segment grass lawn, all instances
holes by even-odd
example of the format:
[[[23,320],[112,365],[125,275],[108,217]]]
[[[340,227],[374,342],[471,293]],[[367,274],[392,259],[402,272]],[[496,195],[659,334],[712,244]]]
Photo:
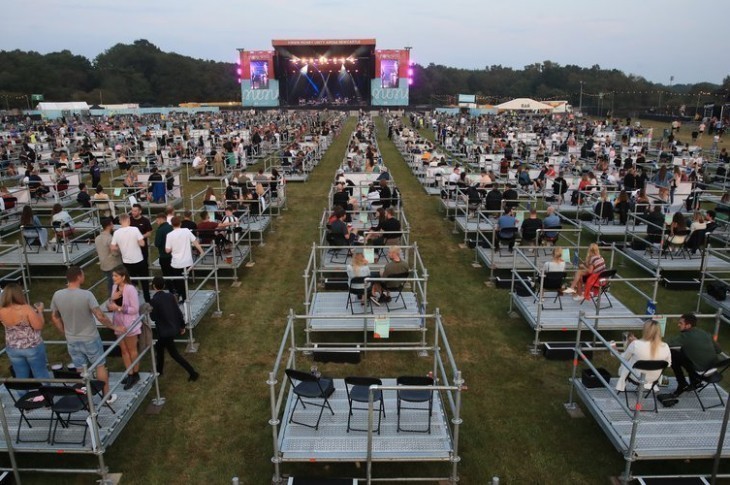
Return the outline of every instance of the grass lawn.
[[[195,332],[202,345],[189,359],[202,375],[198,383],[187,383],[185,371],[169,361],[160,385],[167,402],[160,415],[137,414],[105,456],[111,471],[124,473],[123,482],[145,484],[182,483],[226,483],[235,475],[245,484],[269,484],[273,471],[270,461],[272,451],[267,380],[279,343],[288,310],[303,311],[304,289],[303,274],[334,172],[342,158],[356,119],[350,118],[306,184],[288,184],[288,210],[274,222],[274,232],[267,233],[264,247],[254,249],[256,265],[242,272],[238,289],[222,283],[221,302],[223,318],[204,320]],[[534,334],[522,320],[507,317],[509,292],[484,286],[488,270],[471,266],[474,252],[457,247],[463,237],[454,236],[439,212],[439,199],[427,196],[386,134],[382,120],[377,119],[378,139],[384,160],[399,185],[412,230],[411,241],[417,242],[430,276],[428,300],[431,309],[440,308],[457,362],[461,367],[469,389],[464,395],[460,474],[462,484],[482,484],[496,474],[505,483],[606,483],[607,476],[619,474],[624,463],[592,418],[571,419],[562,407],[568,396],[569,364],[531,356],[527,350]],[[682,462],[638,463],[634,471],[673,473],[710,472],[710,461],[686,464]],[[305,464],[285,467],[284,471],[302,471],[311,475],[364,476],[365,471],[350,465]],[[695,293],[660,290],[660,312],[679,312],[694,309]],[[447,467],[413,464],[374,465],[375,474],[383,476],[389,472],[416,476]],[[39,455],[20,459],[22,465],[40,464],[49,466],[92,463],[89,457]],[[92,483],[90,476],[26,475],[24,483]],[[50,301],[50,292],[59,285],[33,283],[34,300]],[[401,363],[381,361],[372,364],[377,370],[393,368]],[[186,184],[187,195],[204,187],[205,183]],[[644,275],[628,265],[620,269],[623,275]],[[46,331],[46,339],[59,338],[52,327]],[[415,359],[410,359],[413,369],[422,365]],[[632,301],[639,309],[644,302]],[[720,342],[728,337],[725,328]]]

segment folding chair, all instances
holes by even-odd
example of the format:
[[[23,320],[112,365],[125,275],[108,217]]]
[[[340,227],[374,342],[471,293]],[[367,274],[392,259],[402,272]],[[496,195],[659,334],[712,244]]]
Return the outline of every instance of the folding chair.
[[[364,297],[363,312],[361,313],[367,313],[368,308],[372,314],[372,306],[370,298],[370,285],[365,283],[365,277],[353,277],[348,285],[348,294],[346,308],[351,308],[351,314],[355,315],[354,309],[353,294],[361,303]],[[352,286],[362,286],[362,288]]]
[[[693,387],[693,391],[699,402],[703,411],[717,407],[724,407],[724,403],[717,384],[721,381],[724,373],[730,366],[730,359],[723,359],[716,364],[713,368],[700,372],[696,372],[694,377],[697,384]],[[710,406],[706,406],[700,397],[700,393],[709,386],[713,387],[719,399],[719,403]]]
[[[350,246],[342,246],[338,245],[328,228],[325,238],[329,246],[337,246],[331,248],[327,250],[330,256],[329,262],[336,264],[346,264],[351,255],[350,254]],[[345,252],[344,260],[339,258],[341,252]]]
[[[639,360],[634,363],[632,369],[641,373],[649,372],[652,371],[662,371],[668,367],[668,362],[664,360]],[[645,400],[651,393],[654,404],[653,412],[658,413],[656,392],[661,376],[661,372],[656,379],[650,383],[650,387],[646,388],[646,382],[644,390],[645,391],[644,398]],[[640,383],[633,378],[630,373],[625,382],[632,384],[635,388],[636,400],[637,404],[638,402],[641,391],[639,387]],[[624,390],[626,405],[629,408],[629,390]],[[647,409],[644,411],[648,411],[651,409]]]
[[[506,243],[509,247],[510,244],[514,245],[516,239],[517,231],[517,227],[512,227],[508,228],[503,228],[498,231],[496,236],[500,245],[498,252],[501,257],[503,247],[502,243]]]
[[[6,381],[4,384],[14,404],[14,406],[20,413],[16,435],[16,443],[27,442],[48,442],[50,436],[46,435],[43,439],[27,439],[21,440],[20,436],[23,422],[27,424],[28,428],[33,428],[30,421],[48,421],[52,419],[50,416],[38,417],[33,416],[29,417],[26,413],[41,409],[47,406],[47,402],[44,396],[40,391],[40,385],[32,383],[24,383],[10,382]]]
[[[410,277],[410,272],[406,272],[402,273],[396,274],[390,276],[390,278],[397,279],[401,279],[401,281],[393,282],[398,285],[387,289],[392,294],[397,292],[397,296],[393,299],[391,295],[391,300],[386,302],[386,308],[390,311],[397,309],[408,309],[406,304],[402,293],[404,288],[407,283],[406,278]],[[391,308],[391,304],[395,305],[395,304],[399,299],[402,303],[402,307]]]
[[[669,237],[665,257],[667,253],[672,260],[680,256],[684,259],[691,258],[691,256],[687,249],[685,244],[690,231],[686,229],[676,231],[674,235]],[[682,238],[679,240],[676,238]]]
[[[79,249],[78,242],[72,239],[68,239],[73,236],[68,234],[68,232],[71,228],[69,224],[61,221],[53,221],[52,225],[56,239],[56,253],[61,252],[63,246],[68,246],[70,253],[75,245],[77,250]]]
[[[367,411],[369,407],[355,407],[352,403],[369,403],[369,388],[373,385],[382,385],[381,379],[368,377],[355,377],[351,376],[344,379],[348,398],[349,410],[347,429],[347,433],[351,430],[356,431],[368,431],[368,429],[356,428],[351,426],[350,422],[353,415],[353,410],[363,410]],[[373,392],[373,402],[379,404],[378,413],[378,418],[377,433],[380,434],[381,418],[385,416],[383,393],[380,389]]]
[[[318,377],[313,374],[293,369],[286,369],[285,372],[292,387],[292,391],[297,397],[293,408],[290,415],[289,423],[293,423],[312,428],[317,430],[325,407],[334,415],[328,399],[335,391],[332,379]],[[294,421],[294,414],[299,403],[306,409],[305,403],[315,406],[320,407],[319,415],[315,425],[306,424],[298,421]],[[323,399],[322,404],[310,401],[304,401],[304,398],[309,399]]]
[[[434,382],[431,377],[423,376],[401,376],[397,378],[397,385],[405,388],[397,390],[397,432],[404,431],[431,434],[431,418],[433,407],[433,390],[410,389],[406,386],[433,386]],[[400,424],[401,418],[401,410],[413,410],[428,411],[428,425],[427,429],[403,429]],[[401,402],[412,403],[428,403],[428,408],[416,407],[407,407],[402,405]]]
[[[544,227],[543,230],[545,231],[542,236],[542,242],[546,247],[554,246],[560,238],[560,230],[562,230],[562,225],[558,225],[556,226],[548,227]],[[551,254],[551,249],[546,249],[545,252],[546,256]],[[546,232],[555,232],[554,236],[548,236]]]
[[[80,372],[76,370],[67,370],[57,369],[52,371],[55,379],[77,379],[81,378]],[[104,382],[97,379],[91,379],[91,395],[96,395],[103,399],[104,393]],[[73,385],[66,385],[74,389],[78,392],[83,393],[86,391],[83,384],[78,383]],[[117,414],[116,413],[112,406],[107,401],[103,404],[110,409],[113,414]]]
[[[28,250],[28,252],[35,253],[39,253],[42,247],[40,238],[39,229],[35,228],[24,228],[22,236],[26,247]],[[33,231],[37,232],[35,236],[29,236],[26,232]],[[33,249],[35,245],[36,249]]]
[[[86,437],[88,430],[86,419],[88,416],[88,398],[86,394],[80,393],[75,389],[71,387],[61,386],[41,386],[40,391],[49,405],[50,403],[52,414],[49,428],[50,444],[53,445],[57,443],[64,444],[78,444],[85,447]],[[63,429],[70,429],[71,426],[78,426],[83,428],[83,435],[81,441],[60,441],[56,439],[59,423]],[[72,415],[76,414],[86,410],[85,416],[73,420]]]
[[[611,279],[617,274],[617,270],[612,269],[610,270],[606,270],[600,273],[598,278],[595,284],[589,293],[592,301],[598,310],[612,308],[612,303],[610,299],[608,291],[609,291],[611,283]],[[607,306],[598,307],[599,299],[604,300],[609,304]]]
[[[566,278],[566,272],[546,272],[543,278],[542,287],[543,298],[547,291],[555,291],[556,295],[552,303],[558,302],[559,306],[558,308],[545,308],[544,301],[541,300],[540,304],[543,310],[552,310],[554,309],[563,310],[562,301],[562,290],[565,278]],[[534,298],[537,299],[538,295]]]

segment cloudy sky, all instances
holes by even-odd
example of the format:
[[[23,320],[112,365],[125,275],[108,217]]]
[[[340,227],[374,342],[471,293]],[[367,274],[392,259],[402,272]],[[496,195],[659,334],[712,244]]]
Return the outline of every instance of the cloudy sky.
[[[730,52],[726,46],[730,5],[729,0],[615,0],[603,2],[587,0],[362,0],[265,0],[255,1],[117,0],[12,0],[4,3],[0,50],[33,50],[44,53],[65,49],[92,58],[118,42],[129,43],[143,37],[164,50],[200,58],[234,62],[237,48],[256,50],[270,49],[273,38],[376,38],[378,48],[413,47],[412,56],[419,64],[434,63],[466,68],[500,65],[518,68],[544,60],[587,67],[597,64],[604,68],[616,68],[666,85],[672,75],[675,83],[719,82],[730,73]]]

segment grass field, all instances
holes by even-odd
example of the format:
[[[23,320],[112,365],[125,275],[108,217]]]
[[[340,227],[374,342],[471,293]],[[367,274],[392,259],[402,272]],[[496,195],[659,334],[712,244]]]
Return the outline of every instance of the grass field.
[[[267,374],[272,366],[289,307],[301,312],[304,298],[302,276],[334,172],[342,157],[355,120],[351,117],[307,183],[288,185],[289,208],[274,224],[275,232],[267,233],[265,247],[255,249],[256,266],[242,272],[240,288],[222,287],[223,318],[205,320],[195,332],[201,342],[200,351],[189,358],[202,375],[198,383],[188,384],[184,371],[170,362],[160,383],[167,403],[159,415],[137,414],[105,457],[112,472],[123,472],[123,483],[153,484],[174,483],[227,483],[234,474],[245,484],[269,484],[272,475]],[[427,196],[388,138],[382,120],[377,120],[380,150],[402,193],[405,211],[412,227],[411,241],[416,241],[429,273],[429,306],[441,310],[452,347],[470,389],[464,395],[460,474],[462,484],[484,484],[491,476],[500,476],[503,483],[580,484],[602,483],[623,469],[623,460],[591,418],[571,419],[562,406],[568,395],[569,364],[531,356],[527,350],[534,334],[522,320],[508,318],[508,291],[485,287],[487,269],[471,267],[474,252],[458,248],[463,237],[451,235],[452,224],[443,221],[437,198]],[[711,462],[685,462],[638,463],[635,471],[671,473],[710,472]],[[661,312],[681,312],[694,309],[695,293],[660,290],[659,299]],[[364,470],[348,465],[330,466],[310,464],[284,468],[314,475],[364,475]],[[90,463],[89,457],[58,456],[23,457],[22,464],[41,463],[46,466],[74,463]],[[376,476],[394,472],[420,476],[439,467],[412,465],[374,466]],[[26,483],[91,483],[91,477],[28,475]],[[643,274],[627,264],[620,273],[627,276]],[[373,367],[386,369],[397,364],[377,361]],[[54,329],[47,329],[46,338],[59,338]],[[638,311],[645,302],[629,302]],[[721,343],[729,334],[723,328]],[[39,296],[34,285],[34,301]]]

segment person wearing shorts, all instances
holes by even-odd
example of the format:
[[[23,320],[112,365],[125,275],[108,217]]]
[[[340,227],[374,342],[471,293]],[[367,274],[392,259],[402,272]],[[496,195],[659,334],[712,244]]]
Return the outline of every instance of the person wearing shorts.
[[[77,266],[70,266],[66,272],[67,288],[56,291],[53,296],[51,303],[52,319],[54,326],[65,335],[67,342],[67,349],[74,365],[79,369],[85,366],[89,367],[94,363],[100,360],[104,352],[103,345],[96,326],[96,320],[112,330],[119,331],[124,329],[113,325],[111,320],[103,313],[94,295],[89,291],[81,288],[85,280],[83,270]],[[103,358],[96,369],[98,379],[104,383],[104,391],[105,395],[109,393],[109,375]],[[112,403],[116,400],[117,396],[112,393],[107,402]]]

